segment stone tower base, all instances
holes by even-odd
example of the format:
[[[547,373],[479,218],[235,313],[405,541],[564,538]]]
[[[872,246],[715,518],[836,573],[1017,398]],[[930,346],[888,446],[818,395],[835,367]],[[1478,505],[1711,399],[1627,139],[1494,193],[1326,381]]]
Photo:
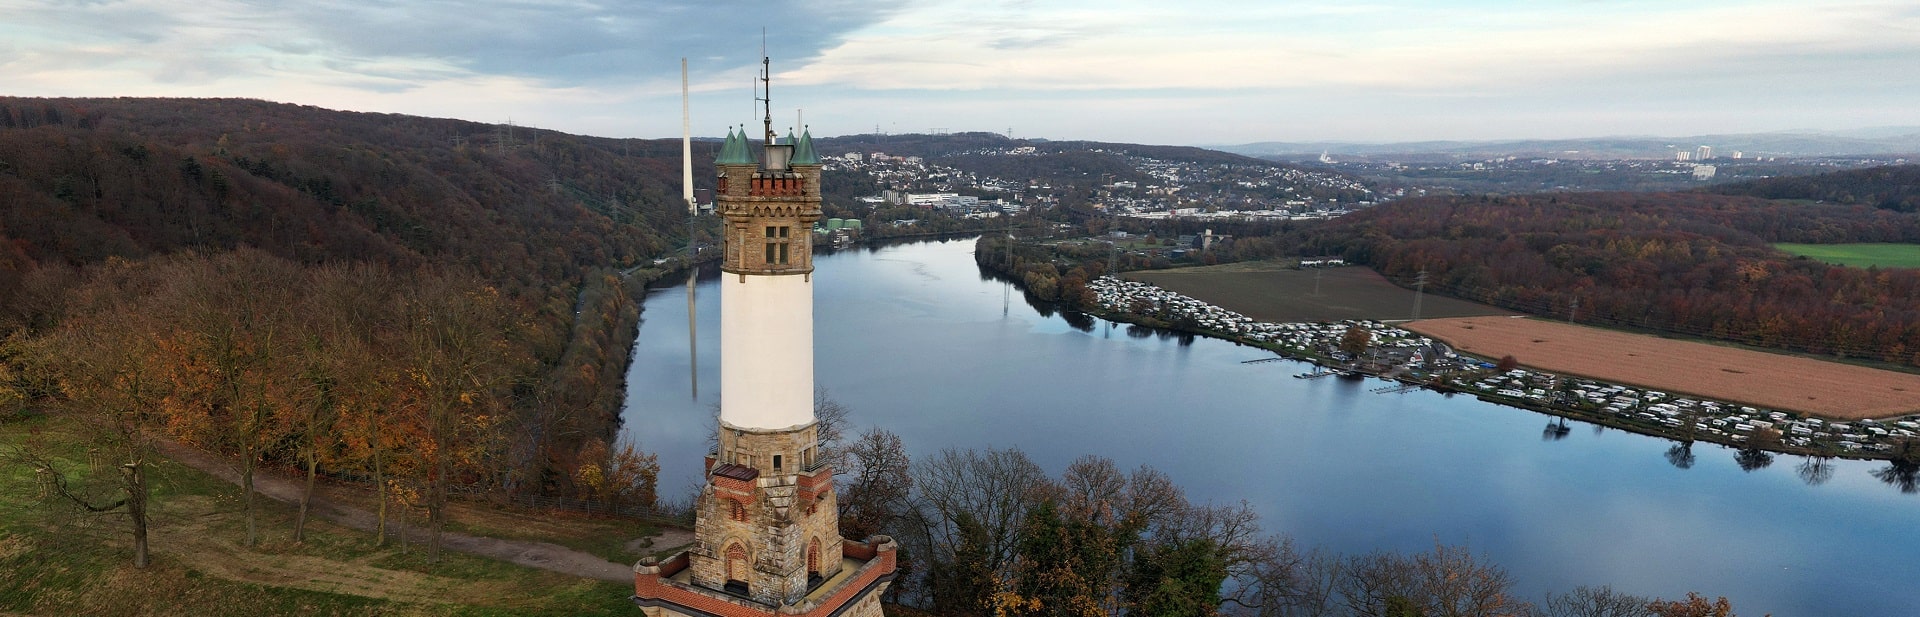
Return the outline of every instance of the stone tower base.
[[[880,597],[896,576],[896,544],[889,536],[876,536],[868,542],[844,541],[841,551],[845,565],[836,575],[808,592],[803,600],[797,604],[774,606],[750,598],[692,584],[689,554],[682,552],[660,563],[647,558],[635,566],[635,595],[630,599],[649,617],[756,617],[789,616],[812,617],[882,617]]]

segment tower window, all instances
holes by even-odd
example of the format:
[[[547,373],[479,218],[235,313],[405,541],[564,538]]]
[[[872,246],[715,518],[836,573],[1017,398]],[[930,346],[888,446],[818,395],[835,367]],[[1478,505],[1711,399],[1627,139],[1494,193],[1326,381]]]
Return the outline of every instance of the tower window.
[[[764,246],[764,264],[769,265],[786,265],[790,263],[790,249],[788,245],[791,232],[791,226],[765,226],[763,231],[766,239]]]
[[[782,455],[775,454],[777,455],[773,455],[773,461],[772,465],[773,469],[777,471],[782,469],[782,465],[783,459]]]

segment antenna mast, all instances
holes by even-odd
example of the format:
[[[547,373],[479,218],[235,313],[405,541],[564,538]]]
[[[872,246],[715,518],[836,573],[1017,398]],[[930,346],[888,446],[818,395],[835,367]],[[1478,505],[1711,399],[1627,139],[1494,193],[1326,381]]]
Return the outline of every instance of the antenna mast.
[[[770,58],[767,54],[765,29],[763,26],[763,65],[760,77],[760,90],[763,96],[757,97],[757,101],[763,103],[764,116],[765,144],[770,145],[775,144],[775,135],[772,127],[770,101]]]

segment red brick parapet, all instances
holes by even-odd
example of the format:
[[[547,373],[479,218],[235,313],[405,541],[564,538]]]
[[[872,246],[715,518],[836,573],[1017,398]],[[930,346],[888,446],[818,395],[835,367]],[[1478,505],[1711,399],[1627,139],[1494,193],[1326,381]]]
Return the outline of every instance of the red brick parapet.
[[[798,177],[776,177],[772,178],[760,177],[754,177],[751,182],[749,194],[753,196],[804,196],[806,192],[804,181]]]
[[[830,466],[824,465],[808,474],[799,476],[796,483],[797,487],[797,503],[810,503],[822,495],[832,492],[833,488],[832,483],[833,474]]]

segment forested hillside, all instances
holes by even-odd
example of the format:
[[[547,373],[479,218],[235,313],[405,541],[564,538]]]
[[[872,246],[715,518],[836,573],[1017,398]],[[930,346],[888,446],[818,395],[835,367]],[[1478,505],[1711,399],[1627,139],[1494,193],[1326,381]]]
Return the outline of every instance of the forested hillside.
[[[535,286],[576,278],[591,265],[624,264],[661,251],[682,226],[677,198],[678,143],[587,138],[540,130],[384,114],[351,113],[247,100],[74,99],[62,100],[0,98],[0,227],[11,245],[9,275],[42,264],[84,265],[112,256],[134,258],[186,248],[225,250],[244,244],[305,263],[347,259],[403,265],[437,263],[465,265],[492,279]]]
[[[591,138],[526,128],[384,114],[350,113],[246,99],[0,99],[0,365],[0,414],[101,400],[152,403],[140,420],[240,461],[390,478],[413,473],[419,495],[444,496],[450,482],[478,488],[601,494],[622,450],[610,448],[640,282],[617,271],[669,253],[685,243],[685,205],[678,199],[679,143]],[[116,333],[110,360],[79,361],[95,331]],[[116,391],[134,375],[156,378],[140,392]],[[696,161],[711,161],[712,144],[696,144]]]
[[[1357,212],[1325,224],[1281,236],[1273,250],[1303,255],[1338,254],[1409,283],[1424,271],[1432,282],[1426,289],[1555,318],[1672,332],[1824,354],[1920,365],[1920,270],[1879,270],[1839,267],[1789,256],[1768,246],[1772,242],[1920,242],[1920,216],[1861,206],[1793,203],[1695,193],[1576,193],[1505,197],[1456,197],[1407,200]]]
[[[1810,176],[1780,177],[1716,186],[1706,190],[1719,194],[1752,196],[1770,199],[1796,199],[1817,200],[1843,204],[1858,204],[1902,212],[1920,211],[1920,165],[1897,165],[1845,171]]]

